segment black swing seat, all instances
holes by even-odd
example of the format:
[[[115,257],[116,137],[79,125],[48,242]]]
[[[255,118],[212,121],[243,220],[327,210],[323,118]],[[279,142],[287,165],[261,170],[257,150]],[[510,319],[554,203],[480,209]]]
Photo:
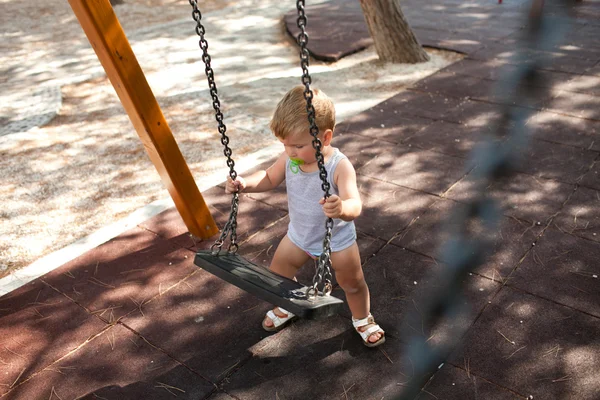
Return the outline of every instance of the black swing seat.
[[[214,275],[263,300],[285,309],[302,318],[311,319],[316,319],[328,317],[337,314],[344,301],[330,295],[324,296],[318,295],[308,299],[306,293],[307,287],[297,282],[279,275],[265,268],[252,263],[235,253],[222,253],[214,256],[211,251],[204,250],[196,252],[195,264],[199,267]]]

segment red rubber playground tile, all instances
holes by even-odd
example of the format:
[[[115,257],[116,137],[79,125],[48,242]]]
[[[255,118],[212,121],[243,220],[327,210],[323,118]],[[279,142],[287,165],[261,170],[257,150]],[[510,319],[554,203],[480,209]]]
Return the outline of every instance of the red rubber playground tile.
[[[498,81],[506,79],[519,70],[520,66],[515,64],[508,64],[515,60],[500,60],[496,59],[488,60],[475,60],[467,58],[449,66],[444,71],[451,72],[462,75],[474,76],[495,81]],[[593,87],[594,79],[586,79],[576,73],[547,70],[540,69],[536,71],[537,79],[531,82],[532,87],[533,86],[551,89],[553,93],[560,90],[564,90],[585,93],[594,93]]]
[[[150,231],[163,238],[171,241],[176,245],[187,248],[193,248],[207,246],[209,242],[211,244],[215,241],[210,239],[203,240],[193,237],[189,232],[176,208],[171,208],[137,225],[141,228]],[[213,213],[213,215],[221,215],[218,213]],[[214,238],[218,237],[216,234]],[[206,244],[201,242],[207,242]]]
[[[140,304],[160,294],[194,271],[193,260],[194,254],[189,250],[180,248],[148,231],[139,228],[135,228],[71,261],[41,278],[54,288],[68,296],[91,312],[110,322],[138,308]]]
[[[600,243],[593,242],[548,228],[535,246],[511,276],[508,285],[519,288],[530,293],[596,316],[600,318],[600,267],[597,262],[600,257]]]
[[[336,133],[335,146],[339,148],[342,153],[346,155],[356,170],[357,170],[372,160],[373,158],[377,157],[381,150],[381,147],[384,142],[375,141],[370,137],[349,133]],[[388,142],[389,147],[393,145]],[[343,129],[343,127],[338,127],[338,129]]]
[[[417,38],[423,46],[437,48],[454,51],[461,53],[469,54],[483,48],[490,38],[482,35],[478,35],[473,32],[454,32],[451,30],[442,31],[434,29],[430,29],[415,27],[413,31]],[[505,32],[498,33],[503,36],[507,34]],[[444,18],[440,16],[439,20]]]
[[[589,172],[584,175],[580,182],[582,186],[584,186],[598,190],[600,190],[600,156],[596,161],[592,167]]]
[[[229,377],[223,387],[226,392],[239,399],[258,400],[267,398],[292,399],[315,398],[323,399],[346,398],[352,399],[391,398],[399,394],[402,388],[398,383],[405,382],[410,370],[406,358],[401,355],[400,343],[394,338],[388,338],[383,346],[375,350],[365,347],[351,326],[349,319],[336,316],[325,320],[313,321],[299,321],[279,333],[268,338],[250,349],[253,356],[243,367]]]
[[[310,38],[308,45],[311,54],[318,59],[328,61],[336,61],[343,57],[357,52],[364,49],[373,43],[371,38],[359,3],[340,0],[331,0],[325,3],[310,6],[305,9],[307,19],[311,22],[307,26],[307,32]],[[295,39],[300,32],[297,23],[297,10],[287,12],[284,17],[285,26],[288,33]]]
[[[425,386],[423,392],[414,400],[430,400],[433,398],[452,400],[474,400],[483,399],[506,400],[525,400],[526,396],[518,394],[472,374],[472,372],[464,370],[448,364],[445,364],[443,368],[436,372],[431,381]]]
[[[578,2],[574,10],[574,15],[577,19],[578,22],[586,22],[590,28],[594,28],[600,25],[598,21],[600,17],[600,8],[596,2]],[[594,38],[590,39],[594,41]]]
[[[473,149],[483,138],[481,128],[477,127],[471,127],[464,125],[442,121],[436,121],[425,128],[415,135],[404,141],[405,144],[423,149],[428,150],[452,156],[465,158],[469,157]]]
[[[517,173],[504,180],[485,188],[486,194],[499,203],[504,215],[518,218],[537,223],[544,224],[561,209],[562,205],[573,192],[575,186],[553,180],[539,179],[529,175]],[[451,188],[445,197],[460,202],[466,202],[475,197],[477,187],[470,178],[474,174],[474,170],[467,177]]]
[[[370,235],[387,241],[394,235],[407,227],[413,219],[424,213],[431,204],[436,201],[438,197],[359,175],[358,180],[358,186],[363,204],[362,214],[355,222],[357,229]]]
[[[561,51],[539,51],[529,50],[521,55],[521,62],[532,61],[541,56],[548,60],[541,68],[547,70],[575,74],[583,74],[595,65],[596,59],[573,57],[573,54]],[[488,42],[485,47],[479,49],[469,54],[469,58],[479,60],[488,60],[495,59],[507,62],[512,61],[517,53],[514,44],[514,38],[504,43],[500,42]]]
[[[236,400],[236,399],[230,396],[227,393],[220,391],[212,394],[207,400]]]
[[[532,85],[522,84],[515,88],[511,83],[502,81],[481,80],[477,86],[473,88],[473,92],[470,96],[471,100],[476,100],[510,106],[518,106],[538,110],[546,109],[552,101],[554,94],[550,89]]]
[[[600,76],[589,75],[587,74],[585,75],[574,75],[565,83],[560,85],[559,89],[571,92],[583,93],[596,96],[600,96]]]
[[[542,140],[574,146],[589,150],[600,151],[600,140],[598,140],[598,134],[600,131],[600,122],[573,117],[545,111],[540,111],[531,116],[527,122],[527,126],[531,130],[533,138]]]
[[[488,134],[496,136],[496,132],[497,126],[501,119],[502,113],[505,109],[506,105],[502,105],[490,103],[474,99],[470,99],[464,101],[459,105],[453,109],[445,116],[445,120],[455,120],[468,127],[478,128],[481,135]],[[511,111],[524,111],[517,107],[508,106]],[[529,111],[533,113],[530,109]]]
[[[589,55],[585,54],[562,53],[552,53],[550,61],[544,68],[549,70],[560,71],[575,74],[580,74],[589,73],[590,68],[595,64],[598,59],[597,57],[589,58]],[[574,57],[574,55],[578,55],[580,57]]]
[[[387,334],[404,341],[416,331],[402,331],[402,322],[407,313],[418,313],[425,301],[438,292],[440,285],[437,280],[444,265],[426,256],[415,253],[394,245],[387,245],[365,264],[364,268],[365,278],[369,286],[371,294],[371,310],[377,321]],[[445,343],[448,339],[444,332],[448,332],[451,324],[461,332],[465,332],[470,327],[478,313],[487,302],[489,297],[499,289],[499,284],[491,280],[474,275],[469,275],[463,282],[464,303],[468,311],[464,314],[451,321],[445,321],[445,325],[437,327],[433,332],[424,327],[419,326],[417,332],[422,334],[429,338],[432,343],[439,344]]]
[[[495,103],[540,108],[549,103],[553,95],[548,91],[540,91],[535,100],[532,100],[523,95],[508,97],[513,94],[505,90],[512,89],[511,85],[504,81],[485,79],[474,76],[456,73],[445,70],[428,77],[420,81],[412,87],[416,90],[423,91],[443,96],[463,99],[480,100]],[[523,94],[527,93],[524,89],[532,89],[522,84],[519,88]]]
[[[48,286],[37,280],[22,287],[0,298],[0,397],[35,373],[44,368],[76,348],[90,337],[101,331],[106,325],[99,319],[89,314],[82,308]]]
[[[463,102],[464,98],[451,97],[430,93],[425,93],[411,90],[407,90],[385,101],[377,106],[384,109],[384,112],[397,110],[399,116],[411,115],[425,118],[433,120],[445,120],[451,122],[461,122],[450,116],[451,112]]]
[[[549,110],[555,112],[569,115],[571,116],[593,120],[600,121],[600,97],[594,95],[582,93],[577,93],[565,91],[561,91],[554,97],[548,107]]]
[[[171,290],[143,307],[143,313],[136,313],[124,318],[123,323],[137,332],[153,345],[158,347],[216,385],[225,377],[229,371],[242,364],[250,355],[247,349],[268,335],[260,326],[265,313],[270,308],[269,304],[250,295],[199,268],[194,274]]]
[[[587,75],[600,76],[600,62],[598,62],[598,63],[591,67],[585,70],[585,74]]]
[[[476,272],[488,278],[503,282],[520,260],[532,246],[543,227],[536,224],[528,223],[511,218],[501,218],[499,232],[488,233],[489,237],[493,244],[489,258],[472,272]],[[410,226],[408,230],[394,240],[393,243],[426,255],[434,259],[445,260],[447,255],[441,252],[442,246],[448,238],[447,224],[457,207],[461,207],[460,204],[447,200],[439,200],[428,211]]]
[[[408,188],[436,195],[442,194],[465,175],[468,171],[465,160],[426,150],[422,150],[405,146],[396,146],[383,153],[366,165],[357,170],[358,174]]]
[[[555,179],[567,183],[577,183],[582,176],[587,172],[592,165],[598,154],[597,152],[586,150],[580,148],[557,144],[539,140],[535,140],[530,143],[528,148],[524,151],[523,158],[527,162],[522,162],[517,168],[518,170],[540,178]]]
[[[463,340],[463,348],[456,351],[450,359],[451,364],[467,370],[481,378],[535,399],[571,399],[594,400],[600,391],[600,382],[597,378],[597,372],[600,368],[600,359],[596,356],[600,351],[600,339],[596,333],[600,328],[600,319],[576,311],[572,309],[504,286],[500,293],[485,310]]]
[[[288,204],[287,193],[285,183],[283,183],[275,189],[268,192],[256,193],[247,193],[243,195],[250,199],[258,200],[260,202],[271,206],[276,209],[266,216],[264,218],[265,223],[271,223],[274,218],[279,218],[282,216],[281,211],[287,212],[288,208]],[[244,215],[238,214],[238,218],[244,218]]]
[[[398,144],[406,140],[424,128],[430,125],[434,120],[412,115],[403,115],[402,110],[392,109],[384,103],[377,105],[372,108],[346,120],[336,128],[336,132],[350,133],[368,137],[372,141],[373,137],[390,142]]]
[[[91,340],[76,351],[49,366],[26,382],[12,390],[5,398],[9,400],[26,399],[164,399],[175,397],[182,399],[197,399],[206,397],[215,387],[161,351],[150,346],[141,338],[122,326],[116,325]]]
[[[450,65],[442,70],[444,72],[453,74],[464,75],[483,79],[498,80],[502,78],[504,74],[514,70],[517,66],[509,64],[505,61],[493,59],[491,60],[477,60],[466,58]]]
[[[566,203],[561,211],[553,221],[553,226],[560,231],[598,242],[600,242],[600,191],[590,189],[583,187],[579,187]]]
[[[412,88],[419,91],[426,92],[448,97],[453,97],[462,99],[466,98],[475,97],[475,93],[480,93],[480,86],[483,85],[487,86],[489,81],[484,80],[473,76],[461,75],[446,71],[440,71],[425,78],[416,83]]]
[[[595,27],[583,26],[580,24],[571,24],[571,26],[561,39],[561,41],[550,46],[544,46],[546,51],[565,53],[574,58],[593,60],[600,56],[600,45],[596,37],[598,32]],[[519,36],[515,34],[507,38],[506,42],[517,44],[521,40]],[[589,31],[585,28],[591,28]],[[535,45],[530,47],[534,48]]]

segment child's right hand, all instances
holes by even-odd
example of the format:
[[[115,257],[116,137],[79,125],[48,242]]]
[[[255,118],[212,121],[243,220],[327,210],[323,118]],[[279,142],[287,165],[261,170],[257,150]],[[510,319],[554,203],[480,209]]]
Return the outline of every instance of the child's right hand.
[[[236,177],[235,181],[232,180],[230,176],[229,175],[227,179],[225,191],[230,194],[232,193],[239,192],[243,191],[246,187],[246,181],[241,177],[240,176]]]

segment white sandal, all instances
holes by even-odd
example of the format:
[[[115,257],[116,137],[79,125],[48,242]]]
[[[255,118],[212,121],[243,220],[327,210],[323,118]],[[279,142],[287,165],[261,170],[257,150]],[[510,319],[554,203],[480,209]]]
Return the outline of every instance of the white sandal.
[[[282,329],[291,322],[296,319],[296,315],[280,307],[278,307],[281,313],[287,314],[287,317],[280,317],[275,314],[273,310],[269,310],[266,314],[266,317],[270,318],[273,323],[273,326],[269,326],[265,325],[265,319],[263,319],[262,325],[263,329],[269,332],[273,332],[278,331]]]
[[[375,347],[380,345],[385,342],[385,333],[379,325],[375,323],[374,317],[370,313],[366,318],[362,319],[356,319],[352,318],[352,322],[355,329],[360,335],[362,339],[364,344],[368,347]],[[371,335],[379,332],[383,335],[375,342],[369,342],[368,339]],[[363,331],[357,329],[368,325],[374,325]]]

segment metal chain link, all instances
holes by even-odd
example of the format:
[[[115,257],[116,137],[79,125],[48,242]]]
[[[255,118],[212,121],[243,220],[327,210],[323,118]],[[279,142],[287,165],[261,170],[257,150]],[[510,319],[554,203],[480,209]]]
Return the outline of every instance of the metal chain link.
[[[413,366],[412,381],[405,385],[400,400],[412,400],[421,390],[422,379],[428,376],[439,367],[452,347],[451,343],[436,346],[431,343],[423,331],[414,335],[415,325],[432,331],[443,324],[455,321],[462,311],[462,306],[465,302],[463,291],[463,282],[471,271],[483,262],[493,247],[490,233],[498,232],[502,213],[495,201],[487,197],[486,188],[511,174],[527,146],[527,119],[535,108],[535,100],[540,98],[549,89],[533,84],[540,77],[537,71],[545,62],[544,53],[536,50],[548,50],[554,47],[566,29],[565,19],[567,7],[572,0],[547,0],[545,7],[554,6],[555,13],[543,12],[544,0],[533,0],[529,16],[528,28],[512,63],[520,66],[496,87],[503,97],[502,118],[495,128],[494,137],[489,138],[484,145],[473,152],[471,164],[476,166],[472,174],[477,194],[464,206],[455,210],[449,221],[449,239],[441,249],[444,268],[435,278],[436,285],[435,293],[427,293],[416,312],[407,313],[401,331],[409,334],[405,355]],[[453,327],[452,332],[445,332],[446,337],[457,337],[457,328]],[[526,102],[528,107],[514,107],[518,100]]]
[[[214,255],[219,253],[222,247],[228,236],[230,237],[230,244],[228,248],[228,252],[233,253],[237,252],[239,246],[236,241],[237,237],[237,216],[239,208],[239,192],[234,192],[232,198],[232,200],[230,216],[221,233],[219,237],[213,244],[210,248]]]
[[[306,32],[306,26],[307,20],[305,12],[305,0],[297,0],[297,6],[298,14],[297,25],[301,31],[297,38],[298,43],[300,47],[300,62],[302,70],[302,82],[305,87],[304,93],[304,97],[306,101],[306,108],[310,129],[310,133],[313,137],[312,144],[315,152],[319,170],[319,175],[322,182],[321,186],[326,200],[330,195],[330,185],[328,181],[328,176],[324,164],[324,157],[321,152],[322,144],[318,137],[319,131],[316,121],[316,114],[312,101],[314,96],[310,86],[312,82],[308,69],[310,55],[307,48],[308,40],[308,35]],[[331,241],[333,225],[333,218],[327,218],[325,225],[326,230],[323,245],[323,251],[320,256],[317,265],[312,285],[307,291],[307,296],[310,298],[317,295],[320,287],[323,295],[328,295],[332,292],[331,255]]]
[[[202,15],[197,4],[197,0],[189,0],[189,4],[193,7],[192,16],[196,24],[195,31],[199,37],[199,46],[202,51],[202,59],[205,65],[205,73],[207,77],[208,84],[213,102],[212,103],[215,113],[215,117],[218,123],[218,130],[221,135],[221,142],[225,148],[223,152],[227,159],[227,165],[229,168],[229,175],[234,182],[238,175],[234,169],[235,163],[231,157],[233,152],[229,146],[229,138],[226,134],[227,129],[224,121],[224,116],[220,109],[221,104],[218,96],[218,92],[214,77],[214,72],[211,66],[211,58],[208,52],[208,43],[205,38],[205,29],[201,21]],[[232,203],[230,215],[227,223],[226,223],[220,236],[210,248],[214,253],[218,253],[229,235],[230,241],[228,252],[236,252],[238,248],[237,239],[237,215],[239,203],[239,193],[237,192],[232,195]]]

